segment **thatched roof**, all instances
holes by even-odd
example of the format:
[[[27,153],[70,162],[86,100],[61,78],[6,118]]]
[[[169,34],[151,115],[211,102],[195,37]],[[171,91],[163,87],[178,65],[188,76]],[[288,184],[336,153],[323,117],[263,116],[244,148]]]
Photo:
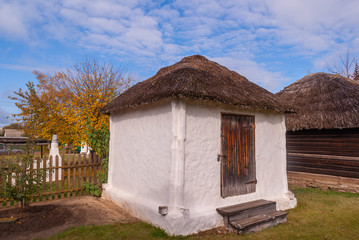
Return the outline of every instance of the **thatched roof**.
[[[268,110],[278,112],[285,112],[282,106],[272,93],[247,80],[245,77],[199,55],[195,55],[183,58],[180,62],[175,64],[161,69],[152,77],[135,85],[123,93],[102,109],[102,112],[108,114],[113,112],[136,107],[142,105],[149,104],[163,100],[175,98],[214,102],[235,105],[241,108],[248,109]]]
[[[354,128],[359,127],[359,85],[356,81],[339,76],[325,73],[310,74],[288,86],[276,95],[282,103],[287,104],[295,109],[296,113],[290,113],[286,115],[286,122],[287,130],[293,131],[305,129],[331,129]]]

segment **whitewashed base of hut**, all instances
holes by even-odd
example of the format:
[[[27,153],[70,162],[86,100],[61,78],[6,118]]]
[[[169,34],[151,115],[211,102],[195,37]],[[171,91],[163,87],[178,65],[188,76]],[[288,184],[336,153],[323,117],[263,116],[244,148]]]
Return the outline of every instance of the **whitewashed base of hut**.
[[[189,235],[219,227],[223,227],[225,226],[223,217],[214,208],[190,209],[178,207],[179,208],[172,208],[168,205],[168,211],[163,211],[164,209],[156,203],[145,199],[139,198],[133,195],[118,189],[108,184],[103,184],[102,198],[113,202],[117,205],[127,210],[131,215],[165,230],[170,235]],[[277,199],[270,199],[277,202],[277,210],[282,210],[295,207],[297,202],[290,190],[283,198]],[[160,214],[164,212],[166,214]]]

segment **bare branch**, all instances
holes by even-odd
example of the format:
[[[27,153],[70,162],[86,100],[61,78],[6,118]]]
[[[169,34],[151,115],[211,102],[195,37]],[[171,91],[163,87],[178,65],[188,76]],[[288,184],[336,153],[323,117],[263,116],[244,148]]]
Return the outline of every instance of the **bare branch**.
[[[345,56],[344,57],[342,56],[339,57],[339,61],[329,64],[327,61],[326,65],[327,71],[330,73],[339,75],[343,76],[347,78],[353,78],[353,74],[354,68],[357,62],[357,59],[354,57],[352,57],[351,58],[349,49],[348,49]]]

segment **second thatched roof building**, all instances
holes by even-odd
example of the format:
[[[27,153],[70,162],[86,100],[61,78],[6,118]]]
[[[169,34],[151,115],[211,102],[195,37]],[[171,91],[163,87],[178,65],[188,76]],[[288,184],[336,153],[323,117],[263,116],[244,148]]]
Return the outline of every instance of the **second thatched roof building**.
[[[289,171],[288,177],[300,175],[308,180],[308,184],[314,184],[321,176],[309,174],[319,174],[339,177],[325,178],[329,185],[333,182],[338,182],[343,181],[343,177],[354,178],[359,178],[359,82],[336,75],[323,73],[310,74],[290,85],[280,92],[276,94],[280,101],[295,109],[295,112],[286,114],[287,141],[287,162]],[[354,188],[355,191],[359,191],[359,184],[348,188]],[[344,188],[344,186],[335,186],[340,187]]]

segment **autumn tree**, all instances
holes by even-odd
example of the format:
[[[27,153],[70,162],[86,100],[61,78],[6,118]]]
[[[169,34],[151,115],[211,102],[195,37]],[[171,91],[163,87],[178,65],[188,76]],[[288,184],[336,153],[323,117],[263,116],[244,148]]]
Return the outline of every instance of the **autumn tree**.
[[[100,64],[97,60],[87,60],[61,71],[51,74],[46,74],[36,71],[34,73],[37,80],[37,84],[29,81],[26,85],[26,90],[19,89],[11,99],[16,101],[16,106],[20,109],[20,113],[12,115],[19,121],[24,123],[24,132],[28,135],[50,140],[53,134],[57,134],[62,143],[78,145],[88,142],[88,137],[86,133],[89,126],[95,129],[100,129],[104,126],[109,127],[109,116],[100,114],[100,109],[112,100],[120,93],[129,87],[133,79],[125,75],[123,69],[119,68],[115,68],[111,65],[106,63]],[[90,122],[90,125],[85,123]]]

